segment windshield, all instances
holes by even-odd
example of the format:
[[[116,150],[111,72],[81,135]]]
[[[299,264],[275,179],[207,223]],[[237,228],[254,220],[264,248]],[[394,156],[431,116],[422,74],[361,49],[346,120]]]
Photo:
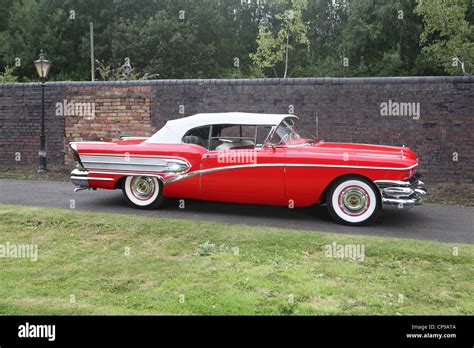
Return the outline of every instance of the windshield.
[[[271,139],[271,143],[275,145],[281,144],[288,145],[301,145],[313,143],[316,141],[316,138],[308,132],[302,129],[298,129],[298,119],[293,117],[287,117],[282,121],[273,134]]]

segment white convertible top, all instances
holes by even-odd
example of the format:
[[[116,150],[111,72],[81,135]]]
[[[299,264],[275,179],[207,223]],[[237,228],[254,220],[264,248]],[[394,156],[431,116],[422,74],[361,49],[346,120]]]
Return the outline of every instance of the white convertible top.
[[[285,114],[263,114],[253,113],[229,112],[227,113],[203,113],[168,121],[161,129],[148,139],[145,141],[148,143],[181,143],[183,137],[189,130],[197,127],[218,124],[252,125],[279,125],[284,118],[289,117],[296,117],[295,115]]]

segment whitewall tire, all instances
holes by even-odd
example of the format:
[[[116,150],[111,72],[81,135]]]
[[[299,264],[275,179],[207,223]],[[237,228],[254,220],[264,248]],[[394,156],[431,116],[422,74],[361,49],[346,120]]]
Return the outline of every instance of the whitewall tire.
[[[163,186],[162,181],[155,177],[145,176],[129,176],[124,180],[122,190],[127,201],[133,208],[152,209],[158,208],[163,202],[163,194],[162,196]]]
[[[380,213],[382,204],[380,194],[374,184],[367,179],[357,176],[348,176],[340,179],[333,183],[327,192],[326,201],[330,214],[337,222],[349,225],[363,225],[374,221]]]

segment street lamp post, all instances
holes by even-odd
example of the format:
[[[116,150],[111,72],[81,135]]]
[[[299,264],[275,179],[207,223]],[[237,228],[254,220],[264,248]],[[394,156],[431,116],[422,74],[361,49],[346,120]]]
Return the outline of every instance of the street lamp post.
[[[41,128],[40,139],[39,162],[38,173],[43,173],[46,169],[46,151],[45,147],[46,143],[45,130],[45,118],[44,105],[45,103],[44,98],[44,94],[45,84],[51,65],[50,61],[46,60],[43,50],[41,49],[39,59],[34,61],[35,68],[40,78],[41,84],[42,107],[41,116]]]

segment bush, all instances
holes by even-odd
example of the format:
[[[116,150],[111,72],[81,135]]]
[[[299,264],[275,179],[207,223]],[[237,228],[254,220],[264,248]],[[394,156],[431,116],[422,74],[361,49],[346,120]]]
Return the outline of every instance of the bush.
[[[3,74],[1,71],[0,74],[0,83],[15,82],[17,82],[17,76],[15,76],[13,75],[13,71],[14,69],[8,66],[5,66]]]

